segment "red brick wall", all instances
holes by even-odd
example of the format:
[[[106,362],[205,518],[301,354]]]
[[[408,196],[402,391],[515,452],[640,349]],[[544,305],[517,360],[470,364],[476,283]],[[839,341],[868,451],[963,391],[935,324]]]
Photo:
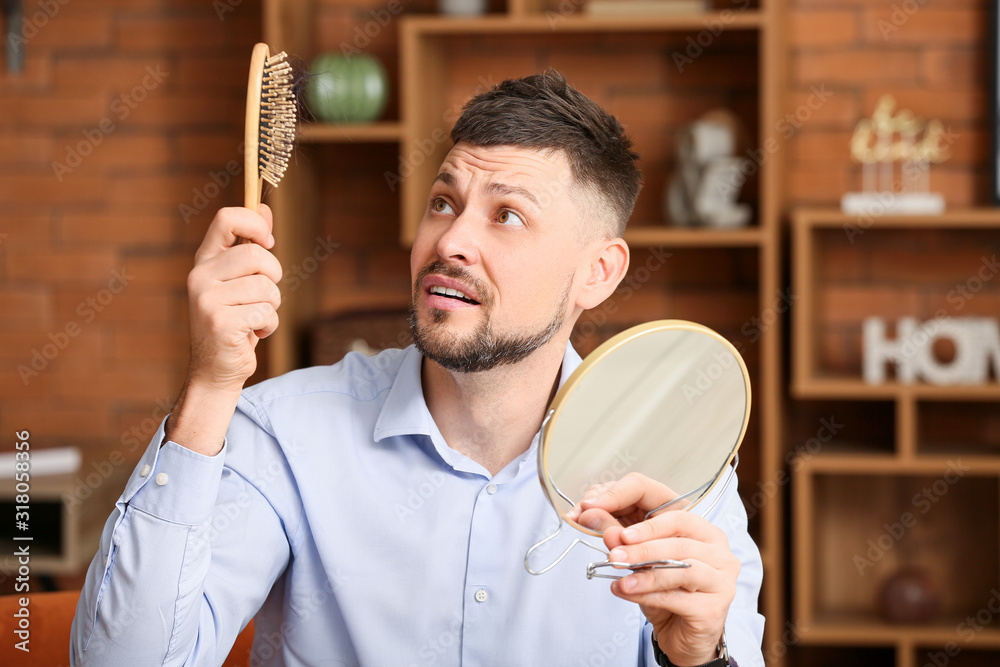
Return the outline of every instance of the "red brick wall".
[[[260,32],[260,2],[247,0],[220,19],[210,2],[172,0],[28,0],[25,4],[25,71],[16,76],[0,70],[0,432],[7,434],[0,449],[10,449],[14,430],[30,429],[35,447],[74,443],[86,449],[124,448],[133,461],[139,450],[123,445],[137,428],[144,444],[183,380],[187,355],[185,278],[213,208],[240,202],[242,187],[215,188],[209,176],[239,157],[247,57]],[[180,205],[204,206],[204,213],[185,216]],[[197,201],[196,191],[209,197]]]

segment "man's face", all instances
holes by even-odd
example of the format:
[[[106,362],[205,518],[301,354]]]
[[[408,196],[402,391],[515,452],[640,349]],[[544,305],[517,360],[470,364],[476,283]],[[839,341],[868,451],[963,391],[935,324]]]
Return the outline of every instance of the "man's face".
[[[410,260],[413,289],[411,324],[415,340],[424,355],[454,371],[477,372],[522,360],[564,328],[573,308],[577,274],[587,264],[580,245],[583,212],[570,195],[574,186],[569,165],[563,154],[508,147],[480,147],[460,142],[449,152],[430,191],[428,205],[416,234]]]

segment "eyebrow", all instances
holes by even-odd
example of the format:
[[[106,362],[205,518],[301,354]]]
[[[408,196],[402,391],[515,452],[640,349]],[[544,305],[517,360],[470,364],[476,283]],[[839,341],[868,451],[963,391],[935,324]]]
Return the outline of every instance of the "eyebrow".
[[[512,196],[518,196],[528,201],[538,209],[542,208],[540,203],[536,196],[527,188],[495,182],[489,182],[486,187],[487,193],[497,197]],[[449,187],[454,187],[457,182],[453,174],[449,172],[439,172],[432,183],[440,182]]]

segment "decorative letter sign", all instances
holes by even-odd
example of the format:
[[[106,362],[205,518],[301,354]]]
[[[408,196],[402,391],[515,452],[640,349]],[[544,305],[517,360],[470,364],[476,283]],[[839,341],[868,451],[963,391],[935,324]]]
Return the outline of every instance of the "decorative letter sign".
[[[994,318],[939,318],[919,324],[915,318],[902,318],[897,322],[895,340],[889,340],[886,335],[886,323],[882,318],[872,317],[863,322],[864,380],[871,385],[885,382],[886,361],[895,364],[895,375],[898,382],[908,384],[921,380],[937,385],[964,384],[979,384],[987,382],[991,364],[994,379],[1000,379],[1000,326]],[[938,360],[934,353],[934,342],[940,339],[952,340],[955,350],[954,358],[946,363]]]

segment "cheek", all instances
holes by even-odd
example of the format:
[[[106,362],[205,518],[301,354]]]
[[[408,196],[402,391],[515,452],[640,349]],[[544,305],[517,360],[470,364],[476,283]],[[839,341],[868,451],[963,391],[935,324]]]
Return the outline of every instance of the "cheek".
[[[420,270],[430,262],[427,249],[428,245],[426,233],[421,233],[421,228],[418,228],[411,250],[410,259],[411,283],[415,280]]]

